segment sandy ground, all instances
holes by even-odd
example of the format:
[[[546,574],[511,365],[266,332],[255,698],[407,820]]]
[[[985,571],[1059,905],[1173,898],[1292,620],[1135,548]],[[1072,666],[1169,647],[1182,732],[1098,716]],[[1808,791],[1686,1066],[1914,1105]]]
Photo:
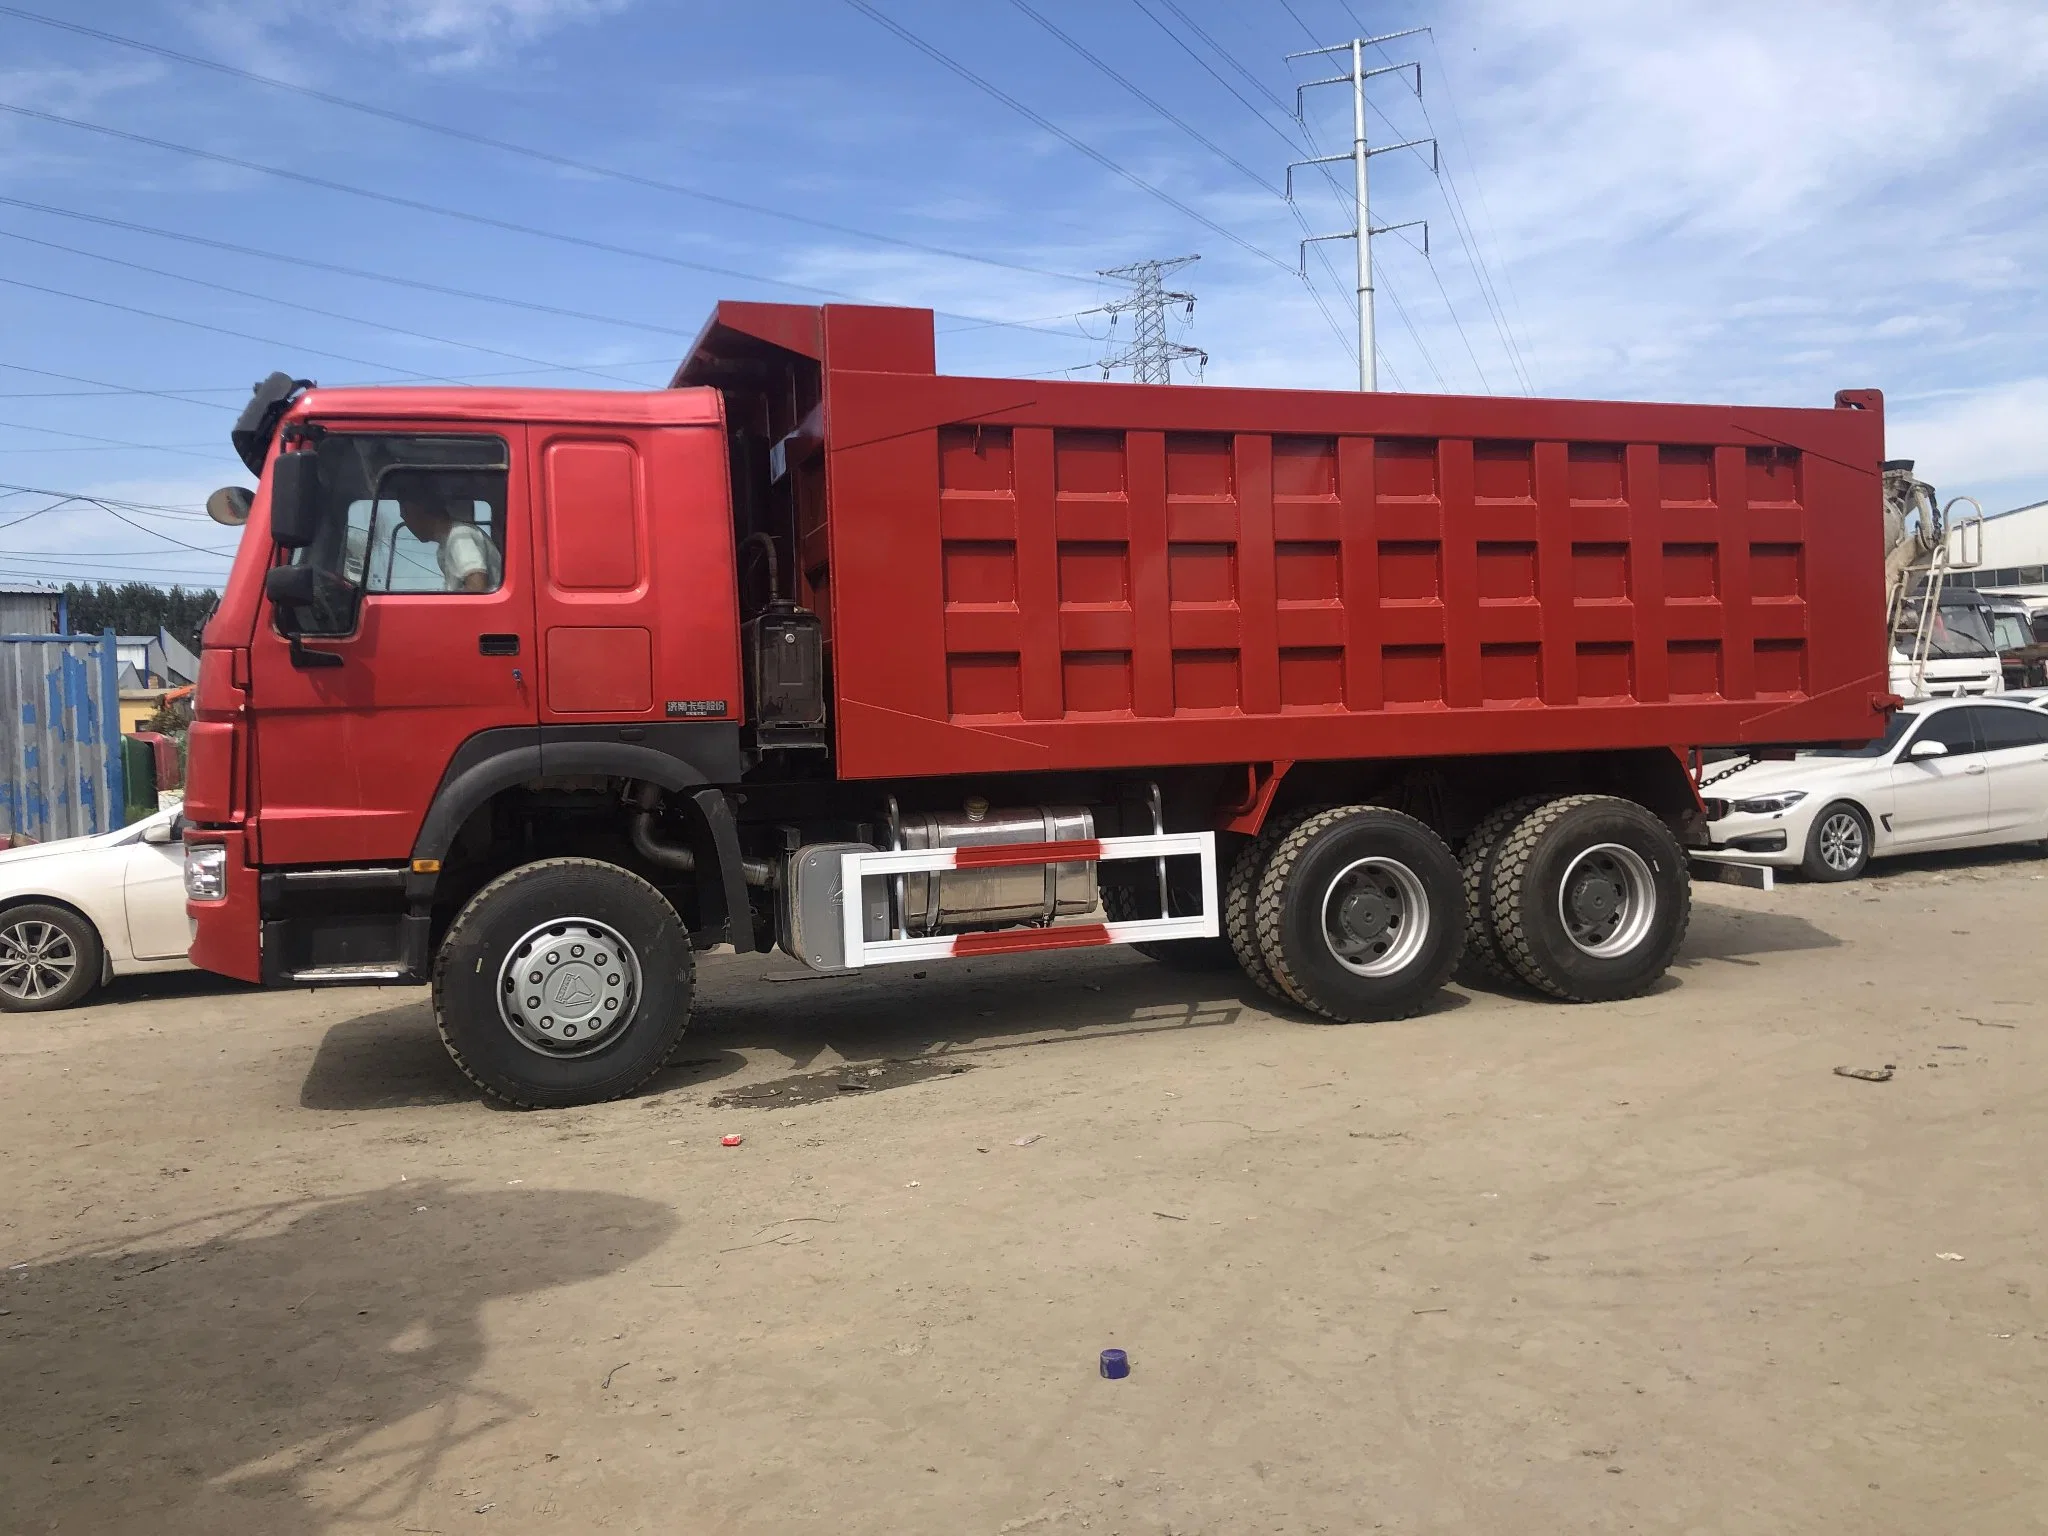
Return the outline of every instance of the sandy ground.
[[[2043,1263],[2048,863],[1950,858],[1846,888],[1703,889],[1682,965],[1653,997],[1596,1009],[1452,992],[1433,1015],[1390,1027],[1327,1027],[1271,1010],[1235,977],[1186,977],[1129,955],[977,962],[849,980],[792,979],[788,960],[707,960],[689,1059],[632,1102],[530,1116],[485,1108],[446,1065],[418,992],[259,995],[195,976],[127,983],[87,1011],[0,1025],[0,1531],[116,1532],[1130,1533],[2024,1531],[2048,1524],[2048,1276]],[[1099,1349],[1129,1350],[1129,1379],[1098,1379]],[[1891,1082],[1845,1080],[1832,1069],[1890,1064]]]

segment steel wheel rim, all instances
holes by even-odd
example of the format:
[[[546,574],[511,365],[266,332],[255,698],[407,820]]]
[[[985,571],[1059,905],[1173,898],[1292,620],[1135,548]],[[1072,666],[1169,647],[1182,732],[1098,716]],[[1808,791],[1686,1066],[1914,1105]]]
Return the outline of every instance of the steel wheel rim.
[[[57,925],[39,920],[22,920],[0,930],[0,992],[19,1002],[41,1002],[61,991],[77,973],[79,954],[70,934]]]
[[[1395,974],[1413,962],[1425,944],[1430,928],[1430,903],[1422,882],[1409,867],[1391,858],[1373,857],[1354,861],[1339,872],[1327,888],[1321,911],[1322,936],[1333,958],[1352,973],[1369,978]]]
[[[1581,952],[1596,958],[1612,958],[1631,952],[1647,936],[1656,915],[1655,883],[1647,862],[1636,851],[1621,844],[1605,843],[1586,848],[1570,862],[1559,885],[1558,912],[1567,937]]]
[[[1830,869],[1838,873],[1846,873],[1857,867],[1864,854],[1864,835],[1861,823],[1851,812],[1839,811],[1822,820],[1819,836],[1819,849],[1822,861]]]
[[[558,918],[532,928],[510,947],[498,975],[498,1009],[507,1029],[526,1047],[553,1059],[574,1058],[599,1050],[621,1036],[641,997],[641,969],[632,947],[611,926],[583,916]]]

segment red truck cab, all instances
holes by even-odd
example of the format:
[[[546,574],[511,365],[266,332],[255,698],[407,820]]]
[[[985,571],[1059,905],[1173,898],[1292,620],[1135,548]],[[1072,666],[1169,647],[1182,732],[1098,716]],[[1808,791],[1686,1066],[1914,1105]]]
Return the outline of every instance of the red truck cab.
[[[259,488],[214,499],[246,522],[234,570],[205,642],[190,748],[188,866],[198,965],[279,986],[433,982],[445,1038],[478,1084],[517,1104],[573,1103],[629,1091],[660,1065],[687,1019],[693,949],[781,947],[813,966],[1129,941],[1170,962],[1229,957],[1290,1003],[1340,1019],[1412,1013],[1464,961],[1578,1001],[1629,995],[1660,975],[1684,931],[1684,848],[1700,809],[1681,761],[1685,748],[1868,739],[1885,708],[1878,396],[1852,393],[1814,411],[947,379],[934,371],[929,311],[723,305],[663,392],[309,387],[280,373],[259,387],[234,436]]]

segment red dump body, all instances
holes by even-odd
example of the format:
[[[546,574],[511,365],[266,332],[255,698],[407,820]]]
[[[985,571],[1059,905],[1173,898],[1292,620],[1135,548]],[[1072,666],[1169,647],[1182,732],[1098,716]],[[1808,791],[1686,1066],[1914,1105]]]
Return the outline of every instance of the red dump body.
[[[1827,410],[1120,385],[937,376],[928,311],[724,304],[676,380],[722,386],[736,415],[758,409],[788,456],[802,533],[797,596],[827,622],[839,776],[871,779],[1028,770],[1866,739],[1880,730],[1886,693],[1881,532],[1882,400],[1875,392],[1845,393]]]

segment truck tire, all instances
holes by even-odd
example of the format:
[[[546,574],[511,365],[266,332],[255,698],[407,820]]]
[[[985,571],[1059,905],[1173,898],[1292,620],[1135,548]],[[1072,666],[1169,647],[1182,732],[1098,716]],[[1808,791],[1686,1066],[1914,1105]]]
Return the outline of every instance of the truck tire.
[[[1348,1023],[1403,1018],[1418,1012],[1453,972],[1463,951],[1466,930],[1460,869],[1448,846],[1423,823],[1400,812],[1369,805],[1324,810],[1301,821],[1275,847],[1260,878],[1255,901],[1259,944],[1273,977],[1296,1003],[1328,1018]]]
[[[1239,967],[1259,988],[1283,1003],[1295,1002],[1274,977],[1261,949],[1257,928],[1257,893],[1259,880],[1275,848],[1299,823],[1315,813],[1315,809],[1299,809],[1271,816],[1257,837],[1238,853],[1224,882],[1223,934]]]
[[[0,915],[0,1012],[36,1012],[60,1010],[77,1005],[100,985],[105,961],[102,943],[94,925],[74,909],[47,903],[18,904]]]
[[[1685,857],[1671,829],[1645,808],[1615,796],[1577,795],[1550,801],[1525,816],[1497,845],[1488,882],[1493,928],[1501,955],[1525,982],[1555,997],[1576,1002],[1612,1001],[1641,994],[1663,975],[1681,944],[1689,921],[1690,891]]]
[[[1804,877],[1815,882],[1838,882],[1852,880],[1861,876],[1868,864],[1873,831],[1868,817],[1859,807],[1848,801],[1840,801],[1824,807],[1812,824],[1801,866]]]
[[[471,898],[447,932],[434,962],[433,997],[439,1033],[455,1064],[485,1093],[520,1108],[566,1107],[615,1099],[633,1092],[664,1066],[687,1025],[693,985],[693,957],[687,933],[671,904],[652,885],[616,865],[586,858],[555,858],[521,866],[488,883]]]
[[[1544,802],[1541,796],[1526,796],[1508,802],[1487,813],[1465,840],[1460,857],[1463,893],[1466,907],[1466,949],[1458,972],[1460,980],[1479,985],[1518,984],[1520,979],[1501,955],[1492,925],[1491,905],[1486,896],[1490,861],[1501,839],[1534,808]]]
[[[1236,961],[1228,940],[1220,936],[1215,938],[1197,938],[1140,942],[1128,946],[1138,954],[1175,970],[1193,972],[1214,972],[1234,968]],[[1105,915],[1111,921],[1124,921],[1157,916],[1150,908],[1157,905],[1156,898],[1149,902],[1137,892],[1127,887],[1105,887],[1101,896]],[[1172,891],[1177,908],[1183,891]]]

